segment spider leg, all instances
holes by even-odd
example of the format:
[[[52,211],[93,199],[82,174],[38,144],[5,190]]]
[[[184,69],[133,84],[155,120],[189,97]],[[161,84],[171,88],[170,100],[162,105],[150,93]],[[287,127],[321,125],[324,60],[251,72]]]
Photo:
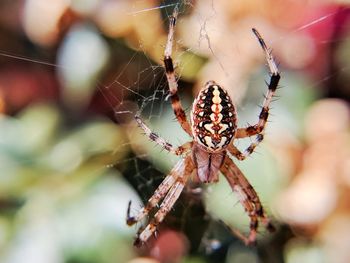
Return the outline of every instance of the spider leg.
[[[141,228],[134,243],[135,246],[140,246],[149,239],[156,230],[157,226],[163,221],[165,217],[169,212],[179,197],[186,183],[194,168],[194,165],[190,156],[188,156],[181,162],[175,167],[174,171],[178,170],[177,172],[179,173],[174,183],[171,187],[169,191],[166,195],[159,209],[152,220],[143,230]]]
[[[240,138],[249,137],[254,135],[259,134],[264,130],[268,117],[269,113],[269,108],[270,104],[278,86],[280,78],[280,74],[273,56],[272,55],[271,51],[266,45],[263,39],[257,30],[253,28],[252,30],[259,42],[265,54],[270,73],[270,82],[266,84],[268,85],[268,90],[265,96],[264,103],[263,101],[262,109],[259,115],[259,119],[257,124],[243,128],[238,128],[235,135],[235,138]]]
[[[256,237],[259,219],[269,231],[274,231],[274,228],[264,211],[258,196],[254,189],[245,177],[241,171],[233,162],[230,158],[226,156],[223,166],[221,168],[221,172],[223,173],[234,192],[236,192],[239,196],[239,200],[242,205],[248,214],[250,218],[250,232],[247,238],[241,234],[237,234],[237,230],[233,232],[240,238],[247,244],[254,244],[256,241]]]
[[[177,155],[181,155],[188,151],[191,147],[193,142],[189,142],[182,145],[178,147],[175,147],[164,139],[160,137],[160,136],[153,132],[151,130],[141,118],[138,114],[137,116],[136,114],[135,119],[138,124],[140,128],[142,128],[145,133],[150,139],[151,140],[162,147],[169,152],[174,154]]]
[[[171,57],[172,53],[173,42],[174,36],[174,30],[178,12],[176,7],[173,14],[170,18],[169,27],[169,31],[166,45],[164,53],[164,63],[165,71],[169,88],[172,107],[175,115],[182,128],[192,137],[191,127],[187,119],[186,114],[181,104],[178,93],[178,86],[174,69],[173,62]]]
[[[247,147],[243,153],[234,145],[232,144],[229,145],[227,149],[231,155],[235,156],[238,160],[244,160],[250,155],[254,152],[255,149],[260,143],[263,139],[263,133],[262,135],[261,133],[257,135],[254,142],[249,145],[249,147]]]
[[[175,166],[171,171],[165,178],[155,191],[151,198],[150,198],[145,206],[141,208],[141,210],[134,216],[130,216],[130,213],[131,201],[129,202],[126,221],[129,226],[133,225],[143,219],[160,201],[166,194],[172,186],[173,186],[180,175],[179,172],[185,164],[184,159],[181,159]]]

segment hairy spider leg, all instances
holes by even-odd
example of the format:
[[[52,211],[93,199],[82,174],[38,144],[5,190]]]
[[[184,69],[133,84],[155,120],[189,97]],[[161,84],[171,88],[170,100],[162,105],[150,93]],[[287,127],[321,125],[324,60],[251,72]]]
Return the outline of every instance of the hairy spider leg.
[[[175,8],[174,14],[170,17],[169,26],[169,31],[166,45],[164,53],[164,66],[170,93],[171,103],[174,113],[178,121],[185,132],[186,132],[192,137],[191,127],[187,119],[186,114],[181,104],[178,93],[178,86],[174,69],[173,62],[172,57],[171,59],[172,51],[174,34],[174,30],[176,22],[177,16],[177,11]]]
[[[235,135],[235,138],[243,138],[253,136],[262,133],[265,127],[268,118],[269,112],[269,108],[270,104],[278,86],[280,78],[280,74],[273,56],[271,52],[266,45],[263,39],[257,30],[253,28],[252,30],[259,42],[265,54],[269,69],[270,73],[270,82],[266,84],[268,85],[268,90],[265,96],[261,111],[259,115],[259,119],[257,124],[243,128],[238,128]]]
[[[136,114],[135,119],[138,124],[140,128],[142,128],[145,133],[149,138],[149,139],[153,141],[169,152],[174,154],[177,155],[181,155],[185,153],[189,150],[191,149],[193,143],[192,142],[188,142],[178,147],[175,147],[164,139],[152,131],[141,118],[138,114],[137,116]]]
[[[242,205],[250,218],[250,232],[247,238],[242,235],[238,235],[247,245],[256,243],[256,237],[259,220],[260,219],[264,226],[270,231],[274,231],[274,228],[270,221],[267,217],[264,211],[258,196],[256,192],[240,170],[229,157],[226,156],[224,163],[220,170],[226,178],[233,191],[238,194],[239,200]],[[233,232],[236,234],[238,232]]]
[[[253,153],[255,149],[263,139],[263,134],[261,133],[257,135],[254,142],[249,145],[244,151],[243,154],[235,145],[231,144],[229,145],[227,149],[231,155],[232,155],[241,161],[244,160]]]
[[[169,190],[160,206],[159,210],[156,213],[153,218],[145,228],[144,230],[140,229],[136,239],[134,243],[135,246],[140,246],[149,239],[156,230],[157,226],[163,221],[165,217],[169,212],[179,197],[188,179],[192,173],[194,169],[194,165],[191,157],[187,156],[186,158],[181,160],[173,171],[177,173],[176,180]],[[166,193],[166,191],[162,191],[162,194]]]
[[[126,221],[129,226],[133,225],[141,220],[155,207],[166,194],[173,185],[175,182],[178,176],[176,173],[171,172],[170,174],[166,176],[166,177],[158,187],[152,196],[148,201],[146,205],[143,207],[141,209],[135,216],[130,216],[130,213],[131,201],[129,202]]]
[[[165,178],[155,191],[151,198],[150,198],[145,206],[141,208],[139,212],[134,216],[130,216],[130,212],[131,202],[130,200],[127,212],[127,217],[126,221],[129,226],[133,225],[143,219],[153,208],[157,206],[161,199],[163,199],[169,190],[175,183],[178,177],[180,176],[179,171],[184,167],[185,163],[185,159],[182,159],[178,161],[178,162],[170,172]]]

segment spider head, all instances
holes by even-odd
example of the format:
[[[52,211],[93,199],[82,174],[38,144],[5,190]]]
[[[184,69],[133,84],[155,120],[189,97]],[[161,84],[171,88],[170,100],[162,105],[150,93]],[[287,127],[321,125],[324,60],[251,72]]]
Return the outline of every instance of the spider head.
[[[203,147],[209,152],[220,152],[226,148],[233,138],[237,127],[236,112],[230,97],[227,92],[213,81],[208,81],[195,99],[191,113],[192,132],[195,141]]]

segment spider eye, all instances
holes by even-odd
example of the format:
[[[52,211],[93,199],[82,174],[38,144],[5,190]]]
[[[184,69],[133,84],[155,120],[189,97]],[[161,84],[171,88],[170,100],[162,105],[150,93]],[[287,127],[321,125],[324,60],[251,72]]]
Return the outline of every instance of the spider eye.
[[[222,150],[229,144],[232,139],[236,129],[236,113],[230,97],[227,92],[213,81],[209,81],[200,92],[194,102],[191,114],[192,126],[194,140],[209,150],[214,152]]]

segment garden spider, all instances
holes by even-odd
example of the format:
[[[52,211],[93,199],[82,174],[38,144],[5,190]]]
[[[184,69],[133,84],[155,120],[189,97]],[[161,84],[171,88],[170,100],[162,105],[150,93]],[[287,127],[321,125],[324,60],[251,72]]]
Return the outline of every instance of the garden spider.
[[[174,113],[183,130],[194,139],[178,147],[172,145],[152,131],[137,114],[135,118],[138,124],[149,138],[169,152],[182,157],[162,182],[144,207],[134,216],[130,216],[130,201],[127,213],[127,224],[132,225],[140,221],[163,200],[158,210],[145,228],[139,230],[134,244],[138,247],[149,239],[174,205],[192,173],[195,173],[200,182],[205,183],[217,182],[219,170],[225,176],[233,191],[238,194],[240,202],[250,218],[250,231],[247,237],[237,232],[238,236],[247,244],[255,243],[259,219],[268,230],[273,231],[273,227],[266,215],[256,192],[240,170],[228,156],[231,155],[242,161],[253,152],[256,147],[263,139],[263,133],[269,114],[269,106],[277,88],[280,79],[280,75],[273,57],[261,36],[256,29],[252,29],[264,51],[270,72],[270,80],[268,84],[268,89],[257,124],[243,128],[237,128],[237,116],[235,108],[227,92],[220,86],[213,81],[208,81],[194,101],[191,113],[191,125],[187,119],[178,96],[178,86],[171,57],[174,34],[174,29],[177,17],[176,9],[170,19],[168,36],[164,54],[164,66],[170,93],[171,102]],[[232,142],[236,139],[246,138],[244,137],[256,136],[255,141],[243,152],[237,149]]]

